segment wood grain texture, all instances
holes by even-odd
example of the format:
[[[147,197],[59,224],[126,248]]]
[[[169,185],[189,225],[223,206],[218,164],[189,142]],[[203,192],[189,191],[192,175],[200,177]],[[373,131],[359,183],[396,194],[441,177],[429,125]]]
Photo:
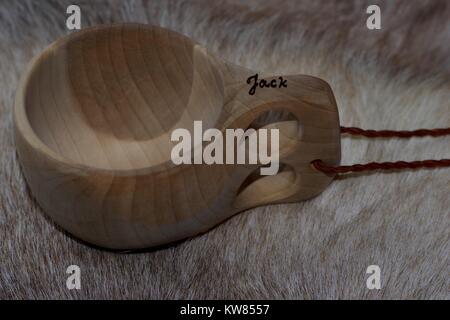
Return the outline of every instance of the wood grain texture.
[[[310,161],[319,158],[331,164],[338,164],[340,160],[339,118],[334,96],[328,84],[320,79],[304,75],[286,76],[288,88],[259,88],[253,96],[248,94],[247,78],[256,72],[222,61],[188,38],[167,29],[135,24],[119,24],[85,29],[55,42],[33,61],[22,79],[15,101],[15,132],[20,161],[28,183],[39,204],[55,222],[77,237],[100,246],[117,249],[135,249],[165,244],[204,232],[238,212],[264,204],[305,200],[319,194],[333,178],[311,168]],[[169,155],[175,143],[170,140],[171,132],[179,127],[193,131],[193,120],[202,120],[204,129],[248,128],[271,111],[282,115],[277,119],[258,127],[280,129],[280,172],[273,176],[255,177],[255,171],[262,165],[174,165]],[[276,77],[269,75],[259,75],[268,80]]]

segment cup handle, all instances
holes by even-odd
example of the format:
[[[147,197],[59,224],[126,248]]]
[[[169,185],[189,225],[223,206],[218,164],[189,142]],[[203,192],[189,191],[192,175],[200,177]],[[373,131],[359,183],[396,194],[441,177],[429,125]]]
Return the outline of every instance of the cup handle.
[[[266,96],[268,91],[261,90],[261,94],[257,98],[258,106],[249,107],[254,118],[259,114],[270,110],[279,109],[290,112],[294,116],[295,120],[275,122],[263,127],[268,129],[275,128],[279,130],[279,173],[272,175],[255,177],[259,171],[251,173],[250,183],[245,179],[233,205],[239,210],[243,210],[257,206],[276,203],[301,201],[314,197],[323,191],[333,179],[334,175],[328,175],[314,169],[311,164],[312,160],[320,159],[329,164],[340,164],[340,129],[338,112],[334,96],[328,84],[323,80],[307,76],[299,75],[297,76],[286,76],[288,88],[280,89],[271,97]]]

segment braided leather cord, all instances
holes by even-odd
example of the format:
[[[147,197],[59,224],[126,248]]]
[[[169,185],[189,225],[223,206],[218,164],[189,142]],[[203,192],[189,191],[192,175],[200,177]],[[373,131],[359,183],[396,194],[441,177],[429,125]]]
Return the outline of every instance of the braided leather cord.
[[[362,164],[335,166],[328,165],[318,158],[310,163],[315,169],[327,174],[333,174],[331,175],[342,174],[352,172],[361,172],[381,170],[398,170],[411,169],[434,168],[450,167],[450,159],[449,159],[414,161],[410,162],[403,161],[389,162],[373,162]],[[405,138],[429,136],[434,137],[450,135],[450,128],[425,129],[421,129],[410,131],[376,130],[366,130],[355,127],[341,127],[341,133],[344,134],[357,135],[372,138],[385,138],[390,137]]]

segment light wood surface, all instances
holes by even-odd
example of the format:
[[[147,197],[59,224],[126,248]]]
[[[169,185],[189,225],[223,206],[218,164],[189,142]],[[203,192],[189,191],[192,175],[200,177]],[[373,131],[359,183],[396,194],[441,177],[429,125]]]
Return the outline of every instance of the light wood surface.
[[[311,160],[320,159],[330,164],[338,164],[340,160],[340,135],[338,111],[332,91],[325,81],[311,76],[299,75],[284,76],[288,88],[259,88],[250,96],[247,79],[257,72],[222,61],[187,37],[166,29],[138,24],[122,24],[88,28],[57,41],[31,62],[23,76],[16,95],[14,120],[16,143],[22,168],[33,195],[47,214],[60,226],[82,240],[104,247],[116,249],[136,249],[165,244],[204,232],[237,213],[252,207],[268,204],[299,201],[313,197],[323,191],[333,178],[315,170],[310,165]],[[280,172],[273,176],[259,176],[260,164],[175,165],[169,156],[175,143],[170,140],[173,129],[184,128],[192,131],[194,120],[202,120],[204,129],[215,128],[223,131],[228,128],[276,128],[280,130]],[[258,72],[259,77],[270,81],[279,77]]]

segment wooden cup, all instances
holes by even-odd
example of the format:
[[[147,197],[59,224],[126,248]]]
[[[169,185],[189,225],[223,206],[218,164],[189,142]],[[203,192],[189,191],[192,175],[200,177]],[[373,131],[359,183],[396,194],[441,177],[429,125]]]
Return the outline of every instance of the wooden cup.
[[[334,178],[313,169],[309,163],[317,158],[335,166],[340,160],[340,130],[337,106],[332,91],[326,82],[314,77],[302,75],[283,76],[287,87],[257,88],[253,95],[249,94],[250,85],[246,82],[256,72],[221,60],[185,36],[163,28],[136,24],[122,24],[88,28],[58,40],[32,61],[22,79],[16,95],[14,119],[16,143],[23,172],[34,196],[46,213],[60,226],[77,237],[99,246],[116,249],[135,249],[165,244],[204,232],[240,211],[266,204],[305,200],[319,194]],[[171,133],[178,128],[184,128],[192,132],[194,120],[202,120],[203,129],[278,129],[280,134],[279,151],[280,171],[276,175],[262,176],[258,172],[262,164],[187,164],[175,165],[171,159],[171,152],[176,142],[171,141]],[[258,78],[274,84],[278,77],[259,74]],[[202,146],[193,145],[193,153]]]

